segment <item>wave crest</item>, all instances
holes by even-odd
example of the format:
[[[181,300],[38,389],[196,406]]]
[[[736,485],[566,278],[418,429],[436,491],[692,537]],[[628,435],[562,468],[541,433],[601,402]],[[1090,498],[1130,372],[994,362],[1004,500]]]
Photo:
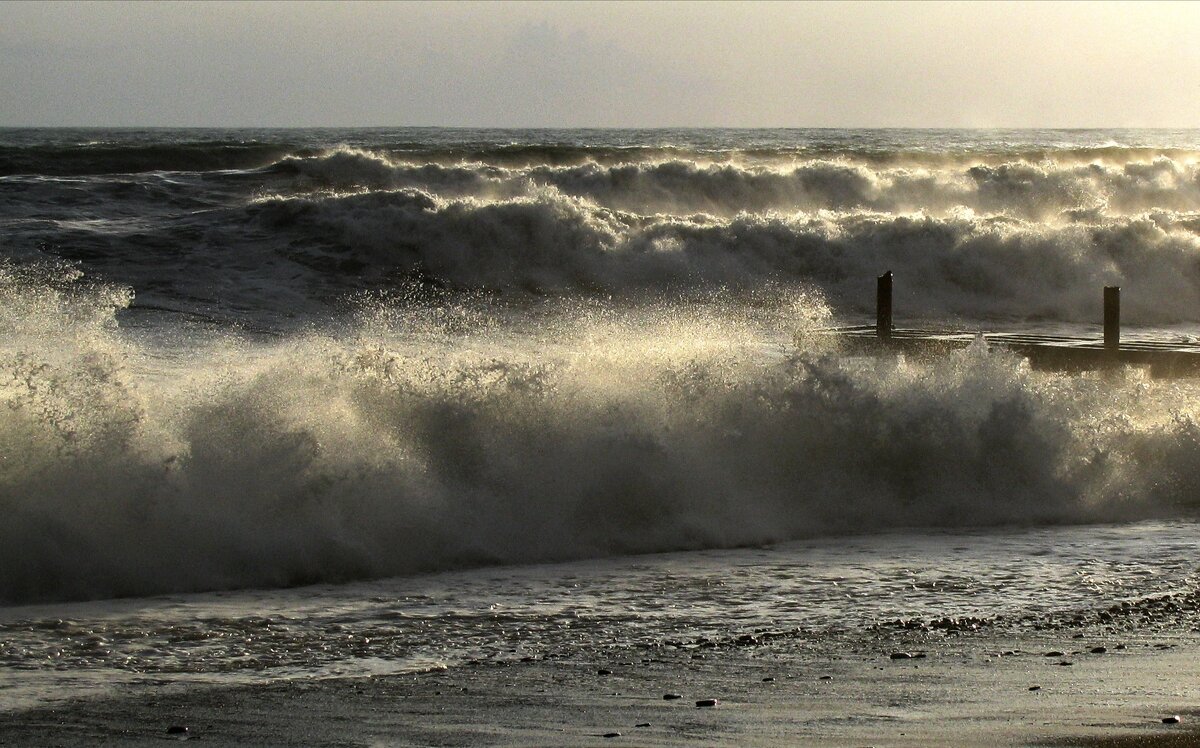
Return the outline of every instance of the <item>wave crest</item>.
[[[1142,324],[1192,319],[1200,299],[1198,215],[1161,212],[1050,225],[1001,216],[863,213],[740,214],[727,220],[707,215],[645,217],[608,209],[552,192],[511,200],[444,199],[418,190],[267,200],[255,208],[256,219],[299,238],[285,251],[295,260],[320,266],[332,256],[383,272],[436,278],[455,287],[561,292],[578,291],[635,294],[657,289],[724,286],[747,289],[765,281],[814,284],[842,308],[863,310],[873,298],[868,284],[883,269],[896,268],[906,280],[896,307],[912,317],[958,314],[979,318],[1018,316],[1076,321],[1094,320],[1097,290],[1105,284],[1127,285],[1125,306],[1128,318]]]
[[[434,308],[385,310],[349,338],[299,337],[269,349],[215,343],[163,374],[139,347],[120,340],[108,324],[69,322],[52,309],[44,319],[76,330],[69,346],[54,334],[5,343],[0,475],[0,599],[12,602],[330,581],[478,564],[553,560],[616,553],[736,545],[871,528],[1081,522],[1194,512],[1200,454],[1193,385],[1055,377],[1032,373],[1015,358],[971,350],[935,365],[856,361],[805,348],[772,355],[763,320],[780,329],[821,315],[819,297],[757,319],[693,307],[562,309],[529,325],[485,314],[466,328],[447,328]]]
[[[1014,160],[988,164],[970,161],[944,168],[909,166],[873,166],[842,158],[765,165],[675,160],[606,164],[593,161],[567,166],[536,165],[517,168],[480,163],[443,164],[402,160],[382,152],[343,148],[315,156],[283,159],[272,168],[279,174],[292,174],[305,181],[342,190],[415,188],[448,197],[505,198],[527,197],[548,188],[613,209],[644,214],[659,212],[683,215],[699,211],[727,217],[740,212],[846,210],[947,213],[962,209],[1042,221],[1059,221],[1066,212],[1098,207],[1110,215],[1130,215],[1153,209],[1200,211],[1200,172],[1196,161],[1177,161],[1161,156],[1149,161],[1075,164],[1049,160],[1037,162]]]

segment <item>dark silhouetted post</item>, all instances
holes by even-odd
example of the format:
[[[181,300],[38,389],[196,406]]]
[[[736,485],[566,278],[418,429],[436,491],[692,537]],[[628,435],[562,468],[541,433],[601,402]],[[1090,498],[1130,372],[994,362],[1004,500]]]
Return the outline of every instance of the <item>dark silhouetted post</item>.
[[[1104,287],[1104,347],[1106,351],[1114,352],[1119,349],[1120,339],[1120,287]]]
[[[889,271],[877,278],[877,320],[876,329],[877,337],[884,339],[890,339],[892,330],[892,272]]]

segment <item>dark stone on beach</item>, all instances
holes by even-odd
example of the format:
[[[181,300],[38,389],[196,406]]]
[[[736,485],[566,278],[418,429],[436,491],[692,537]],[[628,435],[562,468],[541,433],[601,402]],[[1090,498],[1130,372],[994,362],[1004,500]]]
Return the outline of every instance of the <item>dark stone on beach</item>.
[[[1098,646],[1088,650],[1093,654],[1102,654],[1107,652],[1107,648],[1103,646]]]
[[[663,700],[677,700],[682,698],[681,694],[671,693],[667,693],[662,696]]]
[[[1030,686],[1028,690],[1031,691],[1037,691],[1041,689],[1041,685],[1032,685],[1034,686]]]
[[[823,675],[819,677],[819,680],[832,680],[834,676],[827,675]]]
[[[536,660],[536,658],[532,656],[525,656],[521,658],[521,662],[532,662]]]
[[[612,671],[608,669],[602,669],[597,669],[597,674],[601,676],[611,675]]]
[[[1126,649],[1126,645],[1124,644],[1119,644],[1114,648],[1117,650],[1124,650]]]
[[[189,728],[185,726],[179,725],[171,725],[166,730],[167,734],[178,735],[182,734],[186,734],[189,732]]]
[[[768,683],[770,682],[774,682],[776,678],[772,677],[764,677],[763,679],[762,677],[762,682]]]
[[[648,722],[643,722],[635,725],[635,727],[641,728],[646,727],[650,727],[652,723]]]
[[[1061,661],[1058,663],[1056,663],[1060,666],[1073,666],[1073,662],[1067,661]]]
[[[912,655],[913,659],[925,659],[927,656],[927,654],[923,652],[919,652]]]
[[[1045,657],[1062,657],[1064,654],[1064,652],[1056,650],[1052,650],[1044,654]]]
[[[894,652],[890,655],[890,659],[895,660],[903,660],[912,659],[912,654],[905,652]]]
[[[718,703],[718,699],[702,699],[695,702],[696,707],[702,707],[700,708],[711,707],[715,707]]]
[[[1163,717],[1161,721],[1165,724],[1176,724],[1181,722],[1181,718],[1177,715]]]
[[[603,735],[604,738],[613,738],[622,736],[620,732],[608,732]]]

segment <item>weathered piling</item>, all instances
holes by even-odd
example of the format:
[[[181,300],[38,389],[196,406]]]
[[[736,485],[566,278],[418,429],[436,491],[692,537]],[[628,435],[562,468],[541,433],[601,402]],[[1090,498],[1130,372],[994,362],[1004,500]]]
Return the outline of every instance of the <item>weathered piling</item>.
[[[1104,287],[1104,339],[1023,332],[987,332],[984,339],[989,347],[1004,349],[1027,359],[1033,369],[1069,372],[1113,368],[1117,365],[1124,366],[1148,367],[1153,377],[1200,377],[1200,344],[1184,340],[1136,339],[1120,344],[1120,287]],[[838,336],[840,348],[849,353],[873,353],[884,351],[924,358],[941,355],[976,344],[982,331],[898,328],[893,325],[892,304],[893,274],[889,271],[878,277],[876,324],[828,329],[824,332]]]
[[[892,283],[893,275],[890,270],[877,278],[877,307],[876,336],[883,339],[890,339],[893,327],[892,318]]]
[[[1104,350],[1115,353],[1120,347],[1120,286],[1110,286],[1104,288],[1103,298],[1104,302]]]

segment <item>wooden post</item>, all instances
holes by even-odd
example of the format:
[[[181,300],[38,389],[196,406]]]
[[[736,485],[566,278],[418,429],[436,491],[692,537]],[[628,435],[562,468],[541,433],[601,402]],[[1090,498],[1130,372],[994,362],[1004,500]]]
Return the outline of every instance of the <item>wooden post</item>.
[[[877,337],[885,340],[891,338],[892,328],[892,272],[889,271],[877,278],[877,316],[876,331]]]
[[[1106,351],[1115,352],[1119,349],[1120,341],[1120,287],[1104,287],[1104,347]]]

